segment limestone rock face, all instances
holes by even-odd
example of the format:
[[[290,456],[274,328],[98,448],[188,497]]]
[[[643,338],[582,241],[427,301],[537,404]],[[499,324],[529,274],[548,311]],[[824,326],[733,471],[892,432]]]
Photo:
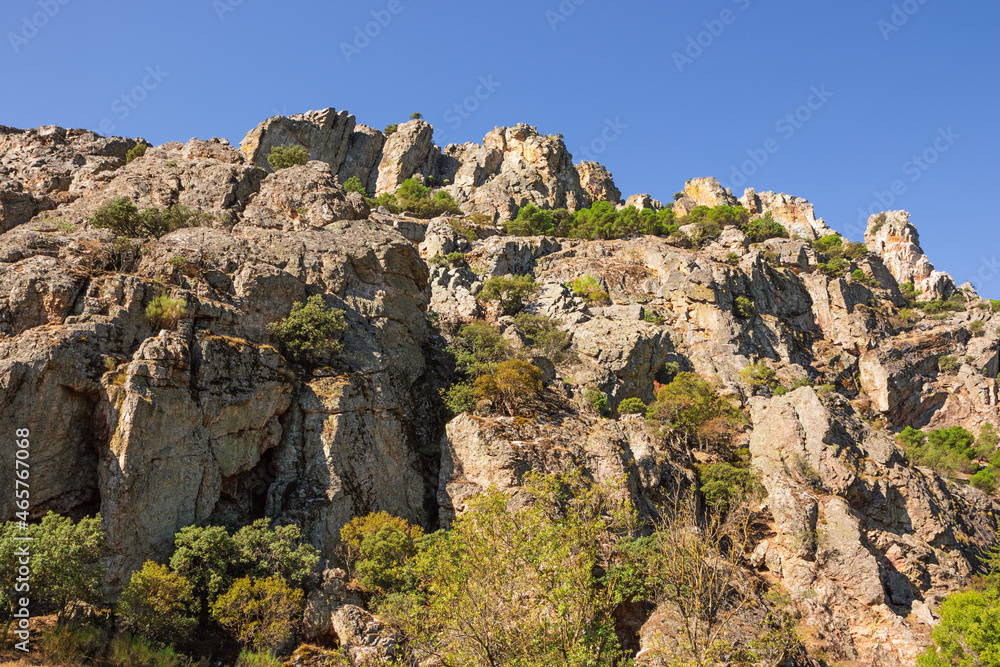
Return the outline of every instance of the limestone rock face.
[[[119,168],[125,165],[127,152],[137,144],[135,140],[117,137],[105,138],[87,130],[69,130],[54,126],[47,126],[32,130],[21,130],[0,125],[0,233],[28,221],[39,212],[53,209],[104,187]]]
[[[261,227],[288,231],[321,227],[338,220],[360,220],[368,217],[370,210],[363,198],[355,193],[346,194],[337,186],[329,166],[325,162],[313,161],[305,165],[286,168],[270,175],[262,182],[259,192],[245,210],[245,219]]]
[[[910,214],[905,211],[890,211],[885,213],[872,216],[869,220],[865,236],[865,244],[871,251],[876,253],[895,278],[898,283],[912,282],[916,290],[921,292],[917,300],[946,299],[956,291],[954,282],[950,275],[936,270],[919,245],[919,236],[916,229],[910,222]]]
[[[804,199],[782,193],[768,192],[757,193],[753,188],[748,188],[739,202],[754,216],[770,213],[775,221],[780,223],[788,230],[791,237],[800,237],[809,241],[834,233],[823,220],[815,217],[814,206]]]
[[[308,149],[310,159],[326,162],[334,173],[338,173],[345,164],[356,124],[356,118],[345,111],[338,112],[332,108],[285,117],[277,116],[264,121],[246,135],[241,144],[241,150],[247,162],[269,172],[273,171],[266,158],[273,148],[289,145],[300,145]]]
[[[576,165],[582,187],[592,201],[606,201],[615,204],[619,204],[621,199],[621,191],[616,187],[612,176],[609,170],[601,164],[590,161],[585,161]]]
[[[640,210],[647,209],[660,210],[664,208],[663,203],[655,199],[649,194],[644,193],[632,195],[626,200],[625,207],[634,207]]]
[[[398,125],[398,130],[386,138],[378,168],[378,173],[375,185],[375,194],[379,195],[388,192],[394,192],[403,181],[418,173],[431,175],[437,162],[438,149],[432,144],[433,127],[421,119]]]
[[[695,178],[686,182],[682,196],[674,201],[673,209],[678,217],[686,215],[697,206],[703,206],[714,207],[724,205],[735,205],[739,202],[728,189],[723,188],[719,182],[713,177]]]
[[[749,443],[754,466],[761,471],[776,535],[768,540],[763,557],[767,568],[794,596],[810,600],[799,607],[840,659],[876,660],[883,665],[910,665],[923,647],[926,619],[916,609],[953,591],[958,581],[977,567],[979,557],[968,547],[992,532],[992,504],[981,492],[950,484],[906,465],[894,442],[857,419],[845,401],[837,396],[822,401],[811,388],[801,388],[781,398],[750,401],[754,429]],[[867,627],[881,627],[875,635],[863,629]]]

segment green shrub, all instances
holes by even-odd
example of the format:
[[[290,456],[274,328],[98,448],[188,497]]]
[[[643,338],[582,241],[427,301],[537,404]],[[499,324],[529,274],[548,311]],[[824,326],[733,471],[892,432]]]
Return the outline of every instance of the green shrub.
[[[884,212],[877,215],[873,221],[871,232],[873,234],[877,233],[884,225],[887,221],[887,216]]]
[[[262,652],[255,652],[244,649],[240,653],[233,667],[282,667],[283,662],[268,651]]]
[[[448,349],[455,357],[457,367],[460,372],[471,378],[494,371],[499,363],[510,358],[512,353],[509,342],[505,339],[497,328],[480,319],[466,325],[461,326],[455,334],[451,345]]]
[[[509,415],[513,417],[536,402],[543,389],[543,372],[532,364],[516,359],[500,362],[494,373],[479,376],[475,381],[476,396],[480,400],[488,400],[497,405],[502,405]]]
[[[975,320],[969,323],[968,329],[969,333],[975,337],[979,337],[985,334],[985,323],[981,320]]]
[[[996,451],[998,442],[1000,442],[1000,438],[993,424],[987,423],[981,427],[979,436],[977,440],[977,454],[983,458],[988,458]]]
[[[748,319],[754,316],[756,309],[754,303],[748,298],[744,296],[738,296],[735,300],[735,305],[734,309],[737,316],[742,319]]]
[[[254,650],[271,649],[293,637],[304,607],[304,597],[302,591],[293,589],[280,578],[276,576],[252,581],[247,577],[236,580],[227,592],[218,598],[212,606],[212,615],[218,624],[233,633],[240,643]]]
[[[42,631],[39,637],[38,643],[41,654],[52,663],[60,665],[80,665],[90,663],[101,653],[107,644],[108,638],[106,631],[97,626],[72,623],[55,625]]]
[[[915,311],[909,308],[902,308],[898,313],[904,329],[912,328],[920,319],[920,315]]]
[[[340,340],[347,327],[344,317],[344,311],[326,306],[323,295],[313,295],[304,303],[298,302],[293,305],[289,316],[277,322],[268,325],[267,329],[273,335],[286,347],[295,353],[322,352],[338,355],[342,352]]]
[[[793,391],[801,387],[808,386],[812,388],[815,384],[814,380],[810,378],[805,378],[794,381],[791,387]]]
[[[561,321],[549,317],[524,313],[519,313],[515,318],[515,323],[520,333],[526,338],[533,353],[548,359],[554,363],[560,363],[566,360],[569,356],[567,349],[570,344],[569,334],[559,328]]]
[[[788,394],[790,390],[786,387],[782,385],[778,385],[780,386],[775,387],[773,391],[773,396],[778,397]]]
[[[618,407],[619,414],[640,414],[645,415],[648,407],[640,398],[629,398],[622,400]]]
[[[585,402],[601,416],[606,416],[607,412],[608,398],[604,393],[594,387],[589,387],[584,390],[583,397]]]
[[[837,391],[836,385],[832,384],[823,384],[816,388],[817,394],[821,397],[825,397]]]
[[[704,494],[706,505],[717,512],[726,512],[732,503],[739,503],[750,496],[759,495],[761,488],[752,469],[735,467],[727,463],[714,463],[699,468],[699,476],[701,484],[700,491]]]
[[[740,259],[739,255],[734,252],[728,252],[726,258],[726,262],[729,264],[734,265],[738,264]]]
[[[743,380],[753,387],[761,387],[774,388],[778,384],[775,371],[768,366],[762,360],[756,364],[748,366],[741,371],[740,375]]]
[[[465,257],[463,253],[459,252],[453,252],[446,255],[439,254],[428,260],[428,263],[435,266],[458,266],[465,263]]]
[[[94,228],[107,228],[117,235],[130,238],[136,238],[150,236],[159,237],[178,229],[209,224],[214,219],[211,215],[193,210],[179,204],[170,205],[165,211],[155,208],[149,208],[141,212],[128,198],[119,198],[105,204],[94,213],[89,222]]]
[[[179,319],[184,315],[188,305],[186,301],[165,295],[159,295],[148,304],[145,312],[148,319],[157,327],[161,329],[170,329],[174,327]]]
[[[847,260],[854,261],[858,260],[868,252],[867,248],[864,244],[856,242],[851,242],[843,245],[843,255]]]
[[[520,209],[517,216],[514,220],[502,223],[505,234],[517,236],[550,235],[555,231],[555,223],[550,213],[528,204]]]
[[[309,159],[309,154],[307,149],[301,145],[284,145],[272,147],[267,157],[267,161],[273,170],[276,171],[298,165],[305,165]]]
[[[992,493],[996,490],[998,476],[1000,476],[1000,468],[993,466],[989,466],[980,470],[970,477],[970,484],[974,487],[988,494]]]
[[[665,318],[659,315],[655,312],[650,310],[644,310],[644,320],[649,323],[657,325],[662,325],[666,320]]]
[[[347,192],[355,192],[363,194],[367,193],[364,185],[357,176],[351,176],[346,182],[342,188]]]
[[[117,235],[133,238],[144,236],[146,231],[137,207],[128,198],[119,198],[105,204],[97,210],[89,220],[92,227],[99,228],[107,228]]]
[[[834,233],[822,237],[812,242],[813,248],[817,251],[830,256],[834,258],[843,256],[843,240],[839,233]]]
[[[60,232],[65,233],[72,233],[78,231],[78,226],[71,222],[63,220],[57,223],[55,229]]]
[[[646,416],[650,431],[655,435],[673,440],[684,445],[695,445],[702,448],[728,443],[734,426],[743,421],[742,414],[728,401],[720,396],[713,387],[694,373],[681,372],[657,392],[655,401],[648,408]]]
[[[419,120],[423,118],[423,117],[422,113],[418,112],[414,112],[408,117],[412,120]]]
[[[136,159],[144,156],[148,147],[148,145],[144,143],[137,143],[136,145],[127,151],[126,158],[126,162],[130,163]]]
[[[261,518],[239,529],[231,538],[236,552],[234,564],[236,574],[249,576],[255,579],[276,576],[293,588],[303,588],[321,560],[317,548],[302,539],[301,530],[297,525],[289,524],[271,527],[271,519]]]
[[[932,468],[942,473],[949,474],[957,471],[970,472],[976,467],[972,462],[978,452],[973,446],[975,436],[962,427],[938,429],[926,434],[909,426],[897,435],[897,439],[904,449],[907,455],[915,464]]]
[[[187,526],[175,535],[174,551],[169,562],[171,570],[184,577],[191,585],[193,594],[200,605],[201,620],[207,619],[210,603],[215,601],[230,585],[233,578],[232,567],[238,558],[237,550],[228,531],[222,526],[207,526],[203,527]]]
[[[843,272],[849,268],[849,263],[840,257],[834,257],[829,262],[816,264],[818,269],[827,276],[834,277],[840,276]]]
[[[772,266],[780,264],[780,256],[778,253],[771,251],[765,251],[763,255],[764,261]]]
[[[788,230],[782,225],[774,220],[771,212],[766,212],[763,217],[750,221],[743,227],[743,231],[752,243],[760,243],[772,238],[789,238]]]
[[[383,132],[387,137],[393,134],[398,131],[398,124],[389,124],[384,128]]]
[[[592,301],[596,301],[607,297],[607,293],[601,289],[600,281],[595,277],[590,275],[586,275],[577,278],[569,285],[575,295],[587,298]]]
[[[354,518],[343,527],[340,534],[346,559],[357,580],[366,592],[384,594],[412,589],[415,583],[412,573],[408,567],[409,561],[417,554],[417,544],[424,535],[421,526],[411,525],[403,519],[391,516],[384,511]]]
[[[873,282],[871,278],[861,269],[857,269],[852,272],[852,280],[853,280],[867,286],[871,286]]]
[[[503,314],[508,315],[516,315],[524,308],[524,300],[529,299],[538,291],[539,287],[536,283],[534,277],[530,275],[522,275],[520,276],[494,276],[485,282],[477,297],[480,301],[497,302]]]
[[[478,403],[475,388],[471,383],[463,382],[459,382],[446,389],[441,389],[441,396],[446,406],[454,416],[467,412],[472,412]]]
[[[448,213],[458,215],[462,213],[461,209],[451,196],[445,190],[440,190],[432,195],[432,189],[425,186],[414,176],[402,182],[395,194],[386,193],[371,201],[376,205],[383,206],[392,213],[397,214],[408,212],[417,218],[428,219],[440,216]]]
[[[118,635],[111,642],[108,653],[108,661],[112,667],[185,667],[189,664],[187,660],[178,654],[171,648],[165,648],[157,649],[144,639],[128,635]]]
[[[139,636],[159,646],[168,646],[189,638],[196,625],[196,620],[190,613],[194,603],[193,588],[184,577],[155,562],[147,561],[141,569],[132,575],[130,582],[122,592],[116,607],[119,626],[126,633]]]
[[[959,366],[958,357],[953,355],[944,355],[938,359],[938,367],[940,372],[952,372],[957,370]]]
[[[964,298],[959,293],[946,300],[932,300],[914,303],[913,307],[921,309],[925,313],[933,315],[951,312],[961,312],[966,310],[966,303]]]

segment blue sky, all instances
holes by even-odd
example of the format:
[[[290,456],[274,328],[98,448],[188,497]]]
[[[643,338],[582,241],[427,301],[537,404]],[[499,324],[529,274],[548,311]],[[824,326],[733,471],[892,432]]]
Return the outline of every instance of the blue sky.
[[[172,2],[53,0],[5,0],[0,11],[0,60],[5,81],[0,103],[0,124],[23,128],[52,124],[144,137],[153,143],[220,136],[235,142],[266,117],[332,106],[355,114],[359,122],[380,128],[419,110],[435,126],[437,142],[479,141],[492,127],[526,121],[545,133],[562,132],[577,161],[591,157],[608,165],[624,195],[645,191],[667,201],[691,177],[714,175],[740,195],[745,185],[806,197],[831,226],[857,239],[861,209],[909,209],[930,259],[961,282],[972,279],[984,296],[1000,297],[1000,232],[993,202],[1000,151],[999,3],[962,0],[843,0],[836,2],[721,0],[678,2],[571,0],[445,3],[432,0],[355,0],[349,3],[302,0],[176,0]]]

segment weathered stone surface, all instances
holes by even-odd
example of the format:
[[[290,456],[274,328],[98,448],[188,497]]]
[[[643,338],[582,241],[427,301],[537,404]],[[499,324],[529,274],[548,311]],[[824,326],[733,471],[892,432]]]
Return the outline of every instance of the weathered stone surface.
[[[338,220],[362,220],[368,217],[370,210],[363,198],[354,193],[346,194],[338,188],[328,165],[317,160],[301,166],[288,167],[268,176],[261,185],[259,193],[253,198],[245,211],[244,218],[247,223],[270,229],[279,229],[287,231],[322,227]]]
[[[822,220],[815,217],[814,206],[804,199],[782,193],[768,192],[757,193],[753,188],[748,188],[738,202],[756,217],[768,213],[788,230],[792,238],[798,237],[810,241],[834,233]]]
[[[739,202],[728,189],[723,188],[719,182],[713,177],[689,179],[685,185],[682,196],[674,201],[672,206],[675,213],[680,217],[689,213],[697,206],[707,206],[712,207],[724,205],[734,205]]]
[[[589,161],[585,161],[575,165],[580,179],[581,186],[593,202],[602,201],[619,204],[621,199],[621,192],[615,185],[613,177],[608,169],[599,163]]]
[[[664,208],[663,203],[655,199],[649,194],[644,193],[632,195],[627,199],[624,206],[628,207],[632,206],[640,210],[647,209],[660,210]]]
[[[889,211],[870,217],[865,235],[865,243],[868,248],[879,256],[899,284],[911,282],[920,293],[918,300],[946,299],[956,291],[953,279],[946,273],[935,270],[933,265],[920,247],[917,229],[909,222],[910,214],[905,211]]]
[[[241,150],[248,163],[268,172],[273,171],[266,158],[273,148],[290,145],[304,146],[309,152],[310,159],[327,163],[334,174],[338,173],[345,164],[356,124],[356,119],[346,111],[338,112],[332,108],[285,117],[281,116],[273,117],[261,123],[247,134],[241,143]]]
[[[438,149],[432,144],[433,126],[421,120],[415,120],[399,125],[397,131],[386,138],[378,168],[378,173],[375,185],[375,194],[379,195],[388,192],[394,192],[405,180],[418,173],[428,175],[432,174],[437,161]]]

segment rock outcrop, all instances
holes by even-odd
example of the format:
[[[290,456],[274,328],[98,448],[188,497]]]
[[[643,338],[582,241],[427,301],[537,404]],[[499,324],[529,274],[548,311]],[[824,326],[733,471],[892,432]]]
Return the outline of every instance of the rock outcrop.
[[[835,233],[822,220],[815,217],[814,206],[804,199],[780,193],[770,192],[757,193],[753,188],[748,188],[738,202],[754,216],[770,213],[774,219],[785,227],[793,238],[797,237],[810,241]]]
[[[621,192],[615,185],[613,177],[606,167],[596,162],[586,161],[576,165],[582,187],[592,201],[605,201],[618,205],[621,199]]]
[[[918,300],[946,299],[956,291],[955,283],[949,274],[936,270],[919,245],[919,236],[916,229],[910,222],[910,214],[905,211],[890,211],[880,214],[874,215],[869,219],[865,235],[865,245],[880,257],[899,284],[910,282],[919,293]]]
[[[724,205],[735,205],[739,202],[728,189],[722,187],[718,180],[712,177],[705,178],[695,178],[687,181],[680,197],[674,200],[672,207],[678,217],[686,215],[698,206],[705,206],[712,207]]]

